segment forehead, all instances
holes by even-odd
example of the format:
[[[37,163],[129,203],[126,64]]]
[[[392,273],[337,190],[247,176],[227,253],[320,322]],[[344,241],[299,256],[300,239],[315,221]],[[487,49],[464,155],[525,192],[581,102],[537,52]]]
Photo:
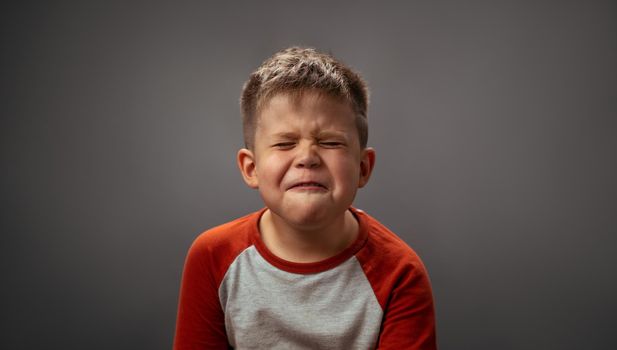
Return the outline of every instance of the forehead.
[[[331,128],[349,132],[355,131],[355,114],[349,102],[343,99],[338,98],[322,93],[310,91],[295,93],[276,94],[264,103],[258,114],[257,125],[257,129],[263,131],[274,131],[278,129],[293,127],[308,128]]]

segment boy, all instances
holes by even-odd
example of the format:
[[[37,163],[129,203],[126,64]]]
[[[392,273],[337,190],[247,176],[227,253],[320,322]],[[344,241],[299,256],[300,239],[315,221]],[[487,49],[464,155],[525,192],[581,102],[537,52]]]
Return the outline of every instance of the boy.
[[[244,86],[241,100],[245,147],[238,152],[237,161],[244,180],[248,186],[258,190],[265,204],[261,210],[205,232],[196,239],[189,251],[183,274],[174,349],[354,349],[436,349],[433,302],[428,276],[419,258],[404,242],[369,215],[351,206],[357,190],[367,184],[375,163],[375,151],[367,146],[367,88],[360,76],[332,57],[311,49],[293,47],[278,52],[255,71]]]

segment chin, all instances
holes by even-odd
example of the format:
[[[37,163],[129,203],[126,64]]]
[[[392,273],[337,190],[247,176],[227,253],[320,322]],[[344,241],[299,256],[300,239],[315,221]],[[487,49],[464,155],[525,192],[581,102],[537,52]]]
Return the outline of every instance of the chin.
[[[307,204],[299,206],[292,206],[283,209],[279,212],[276,213],[291,225],[298,227],[298,228],[309,229],[319,228],[328,222],[328,220],[332,214],[332,210],[327,207],[314,204]]]

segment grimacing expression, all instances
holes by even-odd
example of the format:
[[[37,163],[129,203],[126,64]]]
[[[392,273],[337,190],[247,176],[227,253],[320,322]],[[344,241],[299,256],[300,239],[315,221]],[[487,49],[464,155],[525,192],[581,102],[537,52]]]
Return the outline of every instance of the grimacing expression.
[[[371,148],[361,149],[355,122],[355,114],[349,104],[324,94],[313,92],[306,92],[294,99],[285,94],[279,94],[272,97],[261,110],[255,132],[255,139],[253,150],[243,149],[238,152],[238,163],[245,181],[250,187],[258,189],[267,207],[289,225],[303,229],[317,229],[330,223],[344,213],[353,202],[358,188],[362,187],[367,183],[374,164],[375,154]]]

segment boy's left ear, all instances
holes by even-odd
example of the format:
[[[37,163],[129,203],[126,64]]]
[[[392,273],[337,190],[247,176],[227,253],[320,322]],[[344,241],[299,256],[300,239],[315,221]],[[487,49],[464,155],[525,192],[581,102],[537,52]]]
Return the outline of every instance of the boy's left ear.
[[[360,174],[359,183],[358,187],[361,188],[365,186],[368,182],[375,164],[376,155],[374,148],[367,147],[362,151],[360,167]]]

